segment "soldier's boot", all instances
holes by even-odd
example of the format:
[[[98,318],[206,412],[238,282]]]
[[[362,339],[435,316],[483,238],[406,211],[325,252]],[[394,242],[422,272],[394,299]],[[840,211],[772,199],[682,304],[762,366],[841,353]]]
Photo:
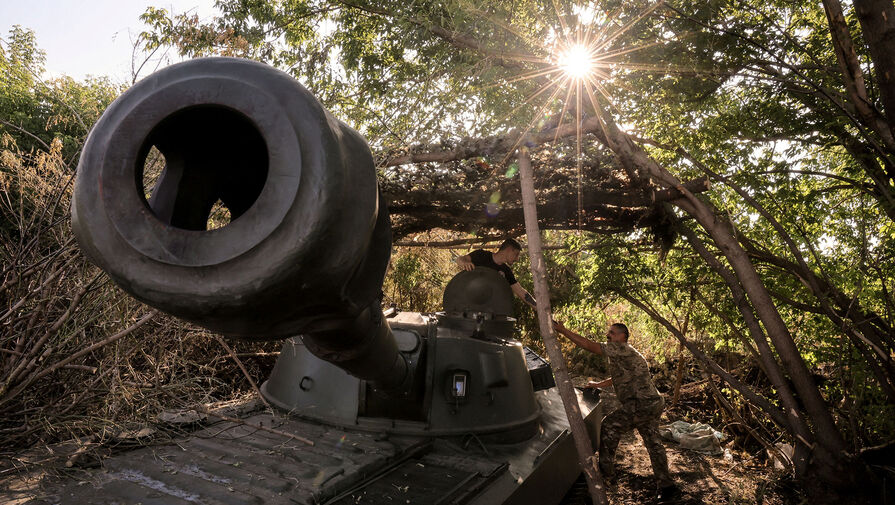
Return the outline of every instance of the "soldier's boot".
[[[675,503],[680,496],[681,493],[679,488],[675,484],[671,484],[671,485],[660,487],[657,492],[656,499],[657,503],[663,505]]]

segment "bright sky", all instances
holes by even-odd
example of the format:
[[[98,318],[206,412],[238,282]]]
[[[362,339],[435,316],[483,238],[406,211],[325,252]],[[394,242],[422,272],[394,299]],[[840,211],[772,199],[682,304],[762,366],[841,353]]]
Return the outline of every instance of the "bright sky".
[[[38,47],[46,52],[46,70],[50,76],[67,75],[79,80],[88,75],[108,75],[115,82],[130,82],[133,41],[144,28],[139,18],[148,6],[155,6],[179,13],[191,11],[199,15],[200,19],[209,19],[216,11],[213,6],[215,0],[0,0],[0,38],[7,41],[10,28],[16,24],[34,30]],[[144,76],[150,72],[144,70],[140,76]]]

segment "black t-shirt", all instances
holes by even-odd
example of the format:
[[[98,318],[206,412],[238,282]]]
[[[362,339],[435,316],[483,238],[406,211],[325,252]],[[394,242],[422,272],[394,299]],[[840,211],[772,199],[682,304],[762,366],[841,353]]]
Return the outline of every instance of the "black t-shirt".
[[[496,270],[503,275],[511,287],[518,282],[509,266],[505,264],[499,265],[495,263],[491,252],[489,251],[479,249],[471,252],[469,256],[472,262],[476,266],[486,267]]]

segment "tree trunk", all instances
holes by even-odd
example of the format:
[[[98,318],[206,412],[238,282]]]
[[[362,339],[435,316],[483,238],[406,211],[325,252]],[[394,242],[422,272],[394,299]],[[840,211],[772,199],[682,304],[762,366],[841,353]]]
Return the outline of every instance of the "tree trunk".
[[[892,131],[885,119],[875,107],[868,97],[863,74],[839,0],[823,0],[824,7],[826,12],[834,48],[842,73],[847,93],[861,124],[870,129],[879,136],[886,148],[891,152],[895,146],[895,139]],[[889,10],[893,6],[889,1]]]
[[[777,391],[778,396],[787,413],[789,430],[797,444],[805,444],[810,445],[813,441],[813,436],[803,416],[801,407],[798,403],[780,366],[776,359],[758,319],[734,273],[727,268],[716,258],[711,254],[702,242],[696,235],[694,231],[680,224],[677,229],[688,241],[696,252],[701,256],[708,266],[718,273],[727,284],[733,296],[734,301],[745,321],[752,337],[758,349],[759,360],[766,375]]]
[[[836,466],[843,465],[839,470],[833,469],[829,474],[830,479],[842,476],[845,462],[840,458],[845,455],[846,445],[836,426],[832,416],[797,348],[784,322],[778,312],[753,265],[735,237],[729,223],[718,220],[713,211],[707,204],[694,198],[676,202],[678,206],[695,217],[702,227],[707,231],[729,262],[763,325],[790,377],[808,416],[815,428],[815,436],[826,459],[831,463],[839,461]]]
[[[518,159],[529,254],[536,298],[540,332],[546,348],[570,426],[571,432],[580,461],[586,477],[591,498],[594,504],[608,505],[604,483],[595,461],[593,448],[584,423],[561,350],[554,334],[549,293],[546,278],[546,269],[541,247],[540,231],[538,227],[536,206],[531,163],[527,150],[524,146],[520,151]]]
[[[871,356],[868,364],[876,371],[882,366],[887,372],[882,376],[877,376],[881,387],[888,392],[893,391],[891,379],[895,373],[895,364],[890,356],[891,346],[887,350],[883,340],[890,339],[891,330],[879,316],[873,313],[867,313],[853,298],[846,295],[831,285],[827,279],[815,273],[807,264],[800,249],[790,235],[776,218],[746,191],[726,177],[719,175],[698,162],[697,165],[708,175],[723,182],[738,194],[763,217],[767,220],[785,243],[796,262],[792,263],[769,253],[766,255],[776,261],[777,265],[798,274],[802,281],[807,285],[819,302],[825,313],[863,351],[868,345],[876,354],[875,359]],[[746,248],[751,248],[753,253],[760,251],[748,239],[742,239]],[[831,304],[837,304],[842,315],[836,313]],[[855,321],[860,333],[852,326],[851,321]]]
[[[890,126],[895,124],[895,6],[891,0],[854,0],[854,7],[862,28],[864,39],[868,45],[886,117]]]

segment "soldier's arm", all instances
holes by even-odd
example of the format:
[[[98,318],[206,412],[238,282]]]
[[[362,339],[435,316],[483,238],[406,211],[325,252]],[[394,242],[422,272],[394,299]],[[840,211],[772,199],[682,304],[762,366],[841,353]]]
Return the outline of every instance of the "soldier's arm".
[[[465,255],[459,256],[455,260],[462,270],[470,271],[474,269],[475,267],[469,254]]]
[[[517,282],[510,286],[513,293],[519,298],[534,309],[537,310],[537,303],[533,296],[519,283]]]
[[[557,321],[553,322],[555,331],[564,336],[574,343],[577,346],[599,355],[603,354],[602,346],[597,342],[590,340],[567,328],[561,323]]]

